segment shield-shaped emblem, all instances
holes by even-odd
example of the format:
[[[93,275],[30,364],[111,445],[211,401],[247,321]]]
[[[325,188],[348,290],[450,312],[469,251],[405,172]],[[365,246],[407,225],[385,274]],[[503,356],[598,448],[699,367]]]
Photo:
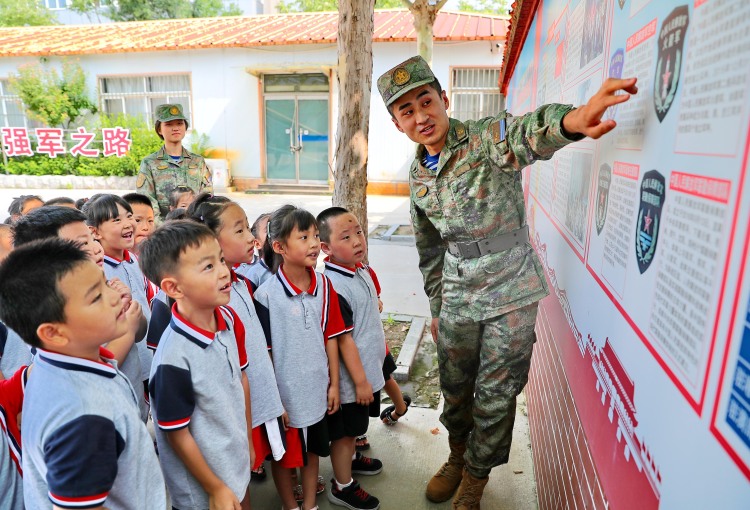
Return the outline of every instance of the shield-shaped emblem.
[[[625,54],[624,49],[618,48],[612,56],[610,62],[608,75],[612,78],[621,79],[623,70]],[[617,111],[617,105],[613,105],[606,110],[605,115],[605,119],[614,119]]]
[[[652,262],[656,252],[661,215],[665,197],[665,178],[656,170],[652,170],[645,173],[641,184],[640,199],[635,242],[636,256],[640,273],[642,274],[648,269]]]
[[[595,214],[597,235],[600,235],[605,225],[608,203],[608,197],[611,180],[611,167],[606,163],[601,165],[599,172]]]
[[[654,103],[656,115],[661,123],[673,104],[677,91],[684,58],[683,48],[689,22],[688,6],[684,5],[675,8],[663,21],[658,38],[658,53],[654,79]]]

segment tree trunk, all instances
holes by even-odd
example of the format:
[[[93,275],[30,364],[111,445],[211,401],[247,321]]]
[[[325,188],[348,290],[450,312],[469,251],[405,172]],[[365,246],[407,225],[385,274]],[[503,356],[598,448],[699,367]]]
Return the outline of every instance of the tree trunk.
[[[344,207],[354,214],[359,220],[364,232],[368,233],[366,192],[367,186],[368,140],[371,89],[372,81],[372,41],[374,30],[374,0],[340,0],[339,5],[338,44],[338,107],[339,111],[335,160],[333,205]]]
[[[438,12],[445,4],[448,0],[440,0],[434,5],[430,5],[427,0],[403,0],[413,15],[413,25],[417,33],[418,54],[427,61],[430,66],[432,63],[433,35],[433,26]]]

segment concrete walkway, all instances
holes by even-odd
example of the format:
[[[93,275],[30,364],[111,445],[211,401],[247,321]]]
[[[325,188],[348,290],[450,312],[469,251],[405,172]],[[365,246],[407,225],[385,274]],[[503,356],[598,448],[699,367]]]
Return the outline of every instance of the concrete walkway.
[[[371,420],[368,434],[372,447],[366,454],[382,459],[384,466],[383,473],[372,477],[360,477],[361,486],[380,499],[383,510],[449,509],[450,502],[439,505],[431,504],[424,496],[424,489],[428,480],[448,457],[447,432],[439,422],[439,410],[413,408],[395,427],[386,427],[377,420]],[[380,278],[385,312],[429,317],[428,301],[423,291],[416,249],[408,245],[378,241],[370,243],[370,262]],[[525,399],[520,395],[510,463],[493,470],[482,501],[482,508],[492,510],[529,510],[537,508],[537,501],[530,447],[528,420],[526,414]],[[314,214],[331,205],[331,196],[262,195],[232,193],[227,195],[244,206],[251,224],[262,212],[269,212],[282,205],[289,203],[305,208]],[[409,224],[408,197],[372,196],[368,198],[368,217],[370,229],[379,224]],[[270,476],[266,481],[250,484],[254,510],[279,509],[281,504]],[[34,190],[0,189],[0,211],[5,211],[12,198],[21,194],[39,194],[45,200],[58,196],[83,197],[93,194],[92,190]],[[329,459],[321,459],[321,474],[329,483],[332,473]],[[329,503],[324,494],[317,499],[321,510],[337,508]],[[113,193],[122,194],[128,191],[116,190]]]

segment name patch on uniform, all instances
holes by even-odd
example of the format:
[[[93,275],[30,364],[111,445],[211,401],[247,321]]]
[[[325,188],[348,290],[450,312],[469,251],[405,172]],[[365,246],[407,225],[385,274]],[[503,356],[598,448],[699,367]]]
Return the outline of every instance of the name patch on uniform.
[[[492,124],[491,126],[493,141],[496,145],[497,144],[505,140],[506,136],[506,118],[502,118]]]
[[[159,170],[163,170],[168,168],[168,165],[164,164],[162,165],[158,165],[157,168]]]
[[[428,188],[425,186],[423,186],[417,190],[416,195],[418,198],[422,198],[423,197],[428,193]]]
[[[457,177],[465,173],[470,170],[471,167],[470,167],[469,163],[465,163],[458,168],[455,174],[456,178]]]
[[[137,176],[136,187],[138,188],[142,187],[145,183],[146,178],[145,174],[141,173]]]
[[[456,128],[455,132],[458,139],[461,139],[465,137],[466,133],[465,127],[461,124],[459,124]]]

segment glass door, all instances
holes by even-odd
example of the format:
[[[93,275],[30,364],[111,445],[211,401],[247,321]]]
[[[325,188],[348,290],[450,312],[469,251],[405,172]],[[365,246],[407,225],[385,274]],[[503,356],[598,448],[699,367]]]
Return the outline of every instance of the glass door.
[[[297,98],[298,122],[297,132],[298,136],[298,181],[328,181],[329,169],[329,128],[328,99]]]
[[[300,182],[327,182],[329,173],[329,121],[327,97],[294,95],[281,97],[276,94],[265,98],[265,127],[267,180],[285,180]]]
[[[294,137],[297,129],[296,114],[296,100],[284,98],[265,98],[265,139],[267,180],[297,180],[297,154],[294,148],[296,144]]]

